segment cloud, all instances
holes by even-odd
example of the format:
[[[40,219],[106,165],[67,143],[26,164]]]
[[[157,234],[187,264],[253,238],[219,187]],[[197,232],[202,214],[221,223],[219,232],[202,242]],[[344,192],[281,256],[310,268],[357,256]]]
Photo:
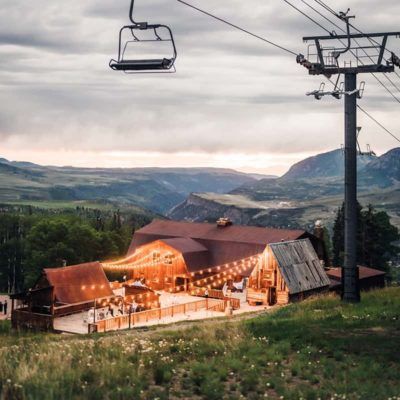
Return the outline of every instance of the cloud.
[[[322,78],[308,76],[307,71],[296,64],[294,57],[205,16],[172,0],[136,1],[135,19],[169,24],[173,29],[178,48],[177,75],[126,75],[111,71],[108,67],[109,58],[116,56],[118,32],[121,25],[128,22],[128,1],[71,0],[67,2],[42,0],[29,3],[24,0],[3,0],[0,12],[0,138],[4,153],[26,146],[37,152],[64,149],[75,151],[154,152],[158,153],[195,152],[214,154],[226,151],[253,154],[285,153],[290,154],[309,152],[338,147],[342,141],[343,113],[342,103],[328,97],[318,103],[304,94],[318,87]],[[210,11],[296,52],[306,52],[306,46],[301,39],[303,35],[321,33],[320,29],[281,1],[193,0],[193,4]],[[400,6],[396,0],[385,0],[378,4],[371,0],[353,0],[350,5],[358,17],[357,24],[365,30],[395,29]],[[366,76],[367,88],[362,104],[377,115],[390,130],[397,127],[396,114],[398,105],[371,76]],[[397,144],[360,113],[359,121],[365,126],[362,134],[379,151],[384,151]],[[339,0],[334,6],[345,10],[349,1]],[[328,27],[328,22],[314,13],[313,17]],[[391,79],[400,86],[400,79],[394,75]],[[390,46],[399,49],[398,42],[391,41]],[[302,3],[302,9],[312,12]],[[73,160],[62,160],[67,165]]]

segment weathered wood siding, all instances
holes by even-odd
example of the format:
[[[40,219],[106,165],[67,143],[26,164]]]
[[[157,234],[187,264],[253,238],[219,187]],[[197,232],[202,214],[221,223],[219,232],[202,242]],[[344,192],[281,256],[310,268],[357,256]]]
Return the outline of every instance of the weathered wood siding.
[[[156,241],[140,248],[140,250],[137,255],[130,260],[132,264],[137,263],[140,267],[136,267],[130,274],[130,279],[137,279],[144,278],[146,282],[146,285],[156,290],[173,290],[177,285],[176,278],[189,278],[185,262],[182,256],[182,254],[160,241]]]

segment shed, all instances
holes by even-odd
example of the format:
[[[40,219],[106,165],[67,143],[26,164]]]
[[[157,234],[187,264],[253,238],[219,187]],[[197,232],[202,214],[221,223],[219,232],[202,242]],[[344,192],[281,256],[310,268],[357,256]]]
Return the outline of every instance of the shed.
[[[98,262],[93,262],[60,268],[44,269],[42,278],[39,282],[40,287],[47,286],[53,287],[54,291],[54,296],[56,304],[71,304],[85,302],[113,296],[113,291],[100,263]]]
[[[330,281],[309,239],[275,243],[268,245],[262,256],[261,260],[250,276],[249,285],[247,296],[250,303],[255,303],[260,302],[271,305],[276,303],[281,304],[285,304],[291,301],[295,301],[316,293],[329,290]]]
[[[362,266],[358,266],[359,276],[359,284],[361,290],[369,290],[377,288],[383,288],[385,285],[385,279],[386,273],[383,271],[368,267]],[[342,286],[342,268],[338,267],[327,270],[327,274],[330,280],[330,290],[341,294]]]

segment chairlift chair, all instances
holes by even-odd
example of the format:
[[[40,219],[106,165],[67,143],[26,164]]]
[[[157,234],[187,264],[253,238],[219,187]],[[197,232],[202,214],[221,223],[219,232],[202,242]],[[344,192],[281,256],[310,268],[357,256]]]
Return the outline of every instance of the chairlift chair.
[[[118,60],[111,59],[109,65],[111,69],[128,73],[133,73],[154,72],[158,73],[175,72],[175,63],[177,56],[177,52],[173,35],[171,30],[167,25],[157,24],[150,24],[146,22],[136,22],[133,18],[134,0],[131,1],[129,17],[132,23],[131,25],[126,25],[121,28],[119,35],[119,41]],[[171,44],[171,54],[163,57],[142,57],[135,55],[134,57],[127,55],[127,50],[129,45],[151,44],[160,43],[167,43]],[[137,33],[148,31],[154,33],[152,38],[141,39]],[[131,40],[124,40],[124,35],[127,31]]]

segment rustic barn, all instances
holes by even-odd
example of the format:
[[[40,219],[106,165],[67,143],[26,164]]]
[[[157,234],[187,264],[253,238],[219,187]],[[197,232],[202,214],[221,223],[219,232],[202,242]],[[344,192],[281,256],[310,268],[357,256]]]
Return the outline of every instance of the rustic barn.
[[[252,304],[260,302],[264,304],[286,304],[290,301],[298,300],[321,291],[327,291],[329,287],[330,281],[309,239],[299,240],[269,244],[263,253],[260,261],[250,276],[247,297],[248,301]]]
[[[383,288],[385,285],[385,277],[386,273],[383,271],[363,266],[358,266],[359,276],[359,282],[360,290],[369,290],[377,288]],[[330,290],[341,294],[342,286],[342,268],[332,268],[326,271],[326,272],[331,282],[330,285]]]
[[[42,274],[34,286],[27,292],[13,295],[11,300],[22,300],[25,306],[18,309],[12,310],[12,323],[15,328],[31,327],[32,324],[36,324],[38,329],[50,330],[54,317],[58,317],[82,311],[93,307],[95,301],[114,298],[114,294],[100,263],[96,262],[82,264],[60,268],[48,269],[44,269]]]
[[[313,257],[318,259],[311,242],[317,247],[318,239],[304,230],[289,230],[243,226],[236,226],[225,221],[216,224],[183,222],[156,220],[135,233],[127,257],[117,262],[111,264],[104,264],[105,269],[125,269],[132,279],[143,279],[149,287],[157,290],[186,291],[194,287],[207,287],[211,289],[221,289],[226,282],[238,282],[251,275],[260,258],[265,253],[267,244],[290,242],[296,240],[306,239],[313,252]],[[271,290],[269,295],[271,304],[273,295]],[[307,246],[298,251],[310,250]],[[303,292],[308,291],[306,286]]]

